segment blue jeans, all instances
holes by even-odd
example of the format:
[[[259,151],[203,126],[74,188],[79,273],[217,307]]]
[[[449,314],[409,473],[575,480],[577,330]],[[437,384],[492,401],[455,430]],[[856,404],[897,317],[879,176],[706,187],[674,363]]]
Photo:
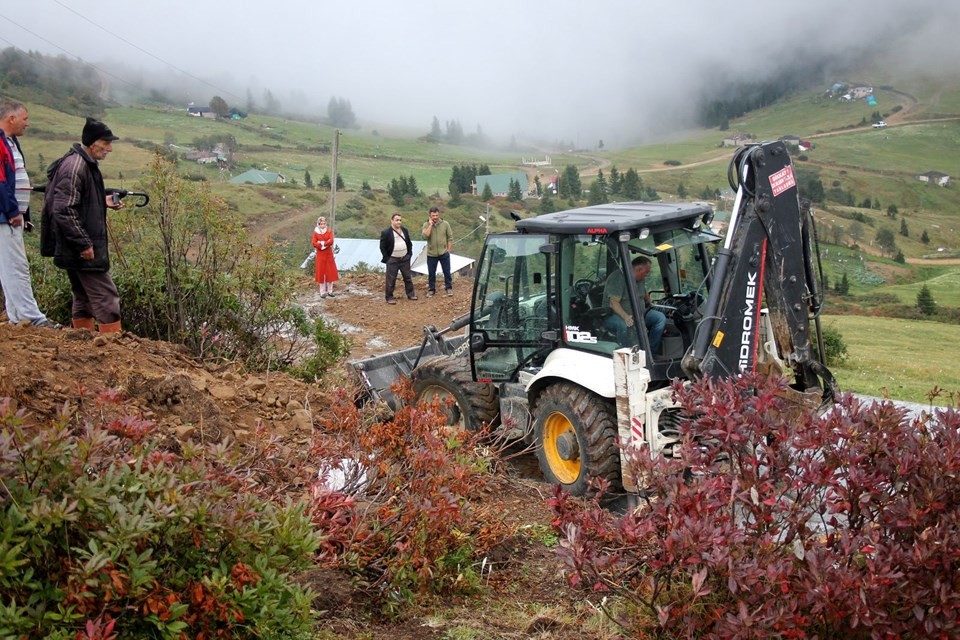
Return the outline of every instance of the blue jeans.
[[[428,290],[435,293],[436,283],[436,273],[438,262],[442,269],[444,278],[444,287],[446,291],[452,289],[452,282],[450,260],[450,254],[447,252],[438,257],[427,256],[428,276]]]
[[[646,311],[644,318],[645,325],[647,329],[650,342],[651,353],[655,354],[659,351],[662,338],[665,328],[667,319],[665,315],[660,311],[651,308]]]
[[[644,321],[649,337],[651,353],[655,354],[659,351],[667,319],[663,313],[654,309],[648,309],[645,314]],[[630,333],[632,329],[627,326],[624,320],[616,314],[612,314],[603,320],[604,326],[615,334],[618,345],[629,346],[636,342]]]

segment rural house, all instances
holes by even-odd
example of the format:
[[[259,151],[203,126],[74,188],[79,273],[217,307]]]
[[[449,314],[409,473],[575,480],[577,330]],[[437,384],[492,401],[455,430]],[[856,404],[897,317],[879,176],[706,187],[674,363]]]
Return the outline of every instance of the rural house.
[[[183,155],[183,159],[197,162],[199,164],[213,164],[218,162],[218,155],[212,151],[192,151]]]
[[[741,134],[739,133],[723,139],[721,145],[723,147],[737,147],[749,143],[752,139],[752,137],[746,134]]]
[[[939,186],[945,187],[949,184],[950,176],[940,172],[931,171],[915,176],[918,180]]]
[[[799,136],[789,134],[782,136],[779,140],[790,146],[798,146],[801,140]]]
[[[188,114],[195,117],[201,117],[214,119],[218,116],[207,106],[203,105],[195,105],[192,101],[188,106]]]

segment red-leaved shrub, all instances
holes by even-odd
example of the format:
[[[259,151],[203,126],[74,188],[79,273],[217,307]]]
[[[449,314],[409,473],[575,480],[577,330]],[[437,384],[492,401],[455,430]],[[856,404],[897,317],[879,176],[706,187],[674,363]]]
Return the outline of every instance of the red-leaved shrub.
[[[405,405],[389,420],[371,419],[372,411],[359,411],[354,407],[352,394],[343,390],[330,406],[326,428],[348,438],[347,448],[331,449],[328,443],[318,443],[312,457],[344,465],[335,470],[343,490],[320,487],[313,487],[311,515],[320,535],[320,558],[326,565],[348,570],[359,578],[358,584],[386,613],[393,613],[420,594],[468,593],[478,585],[481,562],[487,550],[513,533],[493,505],[472,499],[483,494],[489,478],[489,455],[483,434],[448,428],[439,406]],[[409,401],[412,395],[408,380],[394,387],[396,395]]]
[[[949,407],[915,419],[889,402],[865,403],[846,395],[821,417],[784,399],[784,382],[745,378],[675,387],[679,399],[690,417],[677,458],[651,458],[647,450],[638,451],[629,470],[644,489],[638,507],[622,516],[558,493],[553,501],[563,554],[573,583],[620,597],[606,599],[608,613],[632,636],[720,638],[956,638],[960,632],[960,413]]]

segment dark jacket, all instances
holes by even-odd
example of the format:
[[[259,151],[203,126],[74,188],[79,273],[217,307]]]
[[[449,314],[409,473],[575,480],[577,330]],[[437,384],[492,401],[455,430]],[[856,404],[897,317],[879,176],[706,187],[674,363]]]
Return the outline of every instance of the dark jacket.
[[[16,198],[16,172],[12,153],[8,144],[9,139],[0,130],[0,224],[9,224],[9,220],[19,216],[19,205]]]
[[[391,225],[381,232],[380,241],[380,249],[382,256],[381,263],[386,263],[393,253],[395,242],[395,235]],[[407,257],[412,259],[412,243],[409,231],[407,228],[401,225],[401,232],[404,238],[407,249]]]
[[[64,269],[105,272],[110,268],[106,219],[107,211],[103,178],[97,163],[80,144],[75,143],[69,152],[51,165],[47,172],[48,182],[46,188],[41,223],[41,255],[54,257],[54,265]],[[83,260],[79,254],[91,245],[94,249],[94,260]]]

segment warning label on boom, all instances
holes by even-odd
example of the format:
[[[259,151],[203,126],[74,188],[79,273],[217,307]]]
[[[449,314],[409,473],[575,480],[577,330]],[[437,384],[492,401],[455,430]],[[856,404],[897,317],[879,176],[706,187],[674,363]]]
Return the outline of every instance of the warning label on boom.
[[[769,178],[774,197],[796,185],[796,181],[792,170],[792,166],[788,166],[783,169],[773,174]]]

